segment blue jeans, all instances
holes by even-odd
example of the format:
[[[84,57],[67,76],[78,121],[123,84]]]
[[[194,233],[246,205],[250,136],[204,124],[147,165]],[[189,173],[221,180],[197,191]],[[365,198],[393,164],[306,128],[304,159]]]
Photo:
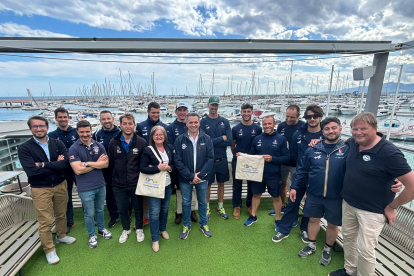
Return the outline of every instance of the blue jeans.
[[[300,203],[302,199],[306,192],[306,187],[302,187],[298,189],[297,188],[296,198],[295,202],[292,202],[289,197],[289,199],[282,218],[279,224],[278,225],[280,229],[280,231],[279,232],[285,235],[289,234],[292,228],[292,225],[294,221],[298,219],[298,214],[300,206]],[[305,231],[307,231],[308,221],[309,223],[309,218],[304,216],[303,215],[302,220],[300,226],[300,230]]]
[[[98,228],[101,232],[104,228],[105,230],[104,223],[104,203],[106,195],[106,187],[102,185],[102,187],[95,189],[78,193],[81,200],[84,211],[84,217],[85,223],[89,236],[96,235],[94,219],[96,215],[96,220]]]
[[[192,194],[193,186],[195,186],[197,196],[198,204],[198,210],[200,218],[199,222],[200,226],[207,225],[208,218],[207,217],[207,202],[206,197],[207,195],[208,181],[204,181],[194,185],[184,182],[180,182],[180,188],[182,196],[183,223],[184,226],[191,227],[190,217],[191,213]]]
[[[167,223],[169,206],[172,190],[172,186],[171,184],[165,187],[165,195],[164,199],[151,197],[148,197],[149,211],[149,218],[151,237],[153,242],[159,241],[159,232],[166,231],[166,227]]]
[[[243,180],[239,180],[235,178],[235,174],[237,163],[237,158],[233,158],[232,162],[232,166],[233,186],[233,195],[232,199],[233,207],[242,207],[242,184]],[[252,194],[250,186],[251,185],[251,181],[247,181],[248,188],[247,190],[246,203],[246,207],[251,207],[252,201]]]

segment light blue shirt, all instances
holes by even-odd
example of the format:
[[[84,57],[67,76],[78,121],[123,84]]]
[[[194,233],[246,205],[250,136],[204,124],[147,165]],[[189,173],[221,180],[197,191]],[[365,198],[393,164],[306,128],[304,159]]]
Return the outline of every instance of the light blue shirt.
[[[50,161],[50,155],[48,146],[49,138],[48,136],[46,144],[44,144],[38,140],[33,136],[33,137],[37,144],[41,146],[45,153],[49,161]]]

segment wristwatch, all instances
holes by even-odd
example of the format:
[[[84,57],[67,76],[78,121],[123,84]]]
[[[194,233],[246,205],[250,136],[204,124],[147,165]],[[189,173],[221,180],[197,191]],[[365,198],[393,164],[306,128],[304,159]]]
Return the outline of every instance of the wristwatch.
[[[42,168],[44,163],[43,162],[39,162],[38,165],[38,167]]]
[[[86,162],[84,163],[85,167],[89,167],[89,166],[88,162]]]

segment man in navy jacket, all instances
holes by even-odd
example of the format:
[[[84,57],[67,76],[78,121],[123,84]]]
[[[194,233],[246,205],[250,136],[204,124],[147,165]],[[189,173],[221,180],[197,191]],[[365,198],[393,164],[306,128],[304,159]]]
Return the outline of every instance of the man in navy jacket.
[[[207,225],[207,193],[208,181],[213,166],[214,158],[213,144],[210,137],[200,130],[200,121],[197,113],[189,113],[186,118],[188,132],[181,135],[175,140],[174,147],[174,156],[175,166],[179,173],[179,180],[183,201],[183,230],[180,237],[185,240],[191,230],[190,216],[191,212],[192,192],[193,186],[195,185],[199,208],[200,223],[200,231],[207,237],[213,236]]]
[[[135,215],[135,228],[138,242],[142,242],[145,237],[143,230],[143,212],[142,197],[135,194],[140,171],[140,163],[143,149],[148,145],[145,140],[134,133],[135,127],[135,119],[132,114],[126,113],[120,117],[120,122],[122,131],[109,143],[108,155],[109,161],[109,167],[112,168],[112,188],[120,214],[123,231],[119,239],[119,243],[124,243],[131,232],[130,227],[129,202],[131,202]]]
[[[326,242],[319,263],[325,266],[329,265],[331,258],[330,251],[337,238],[338,232],[338,228],[342,223],[342,199],[341,195],[346,168],[346,161],[349,151],[349,145],[339,138],[342,130],[340,120],[335,117],[327,117],[321,123],[322,132],[324,136],[324,140],[313,147],[309,147],[306,151],[294,175],[290,193],[290,198],[293,203],[296,199],[296,190],[300,187],[307,187],[307,196],[304,211],[304,215],[309,218],[308,229],[309,241],[307,246],[298,253],[302,259],[316,252],[316,238],[320,228],[320,218],[324,217],[328,223],[328,227],[326,231]],[[280,240],[288,236],[281,233],[278,233]]]
[[[32,189],[32,197],[34,205],[37,211],[39,226],[39,235],[42,246],[49,264],[57,264],[60,260],[56,253],[52,234],[53,216],[55,217],[56,225],[56,243],[61,243],[72,244],[77,240],[66,235],[67,222],[65,216],[68,198],[67,193],[67,186],[65,178],[64,171],[69,165],[67,151],[65,145],[60,141],[47,137],[48,126],[48,122],[44,117],[38,116],[34,116],[29,119],[27,123],[34,137],[18,147],[18,154],[20,162],[28,177],[28,181]]]
[[[55,119],[58,124],[57,129],[49,133],[48,136],[55,139],[62,141],[65,145],[68,151],[72,144],[78,140],[79,136],[74,128],[69,125],[69,117],[68,110],[62,107],[60,107],[54,110]],[[64,171],[67,184],[68,196],[68,201],[66,214],[67,224],[67,234],[75,226],[73,209],[72,196],[73,184],[75,179],[75,175],[71,167],[69,165],[68,168]]]
[[[232,140],[233,140],[231,128],[228,120],[218,115],[219,102],[219,98],[215,96],[211,96],[208,105],[209,112],[208,116],[202,119],[200,123],[200,128],[205,133],[211,137],[214,148],[214,154],[215,158],[212,171],[210,175],[207,196],[207,216],[210,217],[210,210],[209,206],[211,186],[217,178],[217,192],[218,200],[217,213],[224,219],[228,219],[228,215],[223,207],[224,193],[224,182],[229,181],[229,171],[227,157],[227,147],[232,146]]]
[[[244,223],[244,225],[249,226],[258,221],[257,220],[256,212],[260,204],[261,195],[265,192],[267,187],[268,193],[273,197],[273,204],[276,214],[275,229],[277,229],[280,218],[280,213],[282,205],[280,196],[281,190],[281,164],[283,164],[290,160],[290,155],[288,142],[286,138],[275,131],[276,122],[272,116],[267,116],[263,118],[262,125],[264,133],[254,138],[249,154],[256,155],[262,155],[265,160],[265,164],[263,174],[263,178],[262,182],[253,182],[251,186],[251,190],[253,194],[252,203],[252,212],[248,219]]]
[[[304,113],[304,118],[306,119],[307,123],[298,129],[293,135],[291,143],[291,151],[292,159],[297,160],[297,166],[299,166],[301,159],[312,139],[322,139],[323,137],[320,125],[321,120],[323,115],[323,111],[321,107],[315,104],[310,104],[306,109]],[[289,200],[280,223],[279,226],[279,231],[285,235],[289,234],[292,228],[293,227],[297,226],[299,207],[302,199],[306,192],[306,187],[301,187],[296,190],[297,194],[295,203]],[[300,233],[302,241],[307,244],[309,240],[308,239],[307,227],[309,220],[307,217],[303,216],[300,226]],[[278,236],[274,236],[272,240],[278,242],[282,240],[274,239]]]
[[[160,105],[156,102],[152,102],[148,104],[147,112],[148,116],[147,120],[137,124],[136,129],[136,131],[137,135],[145,139],[148,144],[149,142],[150,134],[152,127],[156,125],[160,125],[167,129],[167,125],[163,123],[160,119]]]
[[[177,115],[177,119],[166,128],[166,130],[168,137],[168,144],[174,145],[175,139],[180,135],[184,133],[188,132],[188,130],[185,121],[186,117],[189,112],[187,104],[184,102],[178,102],[176,106],[175,113]],[[171,172],[172,184],[177,187],[176,194],[176,204],[177,206],[175,216],[176,214],[175,223],[180,224],[182,220],[182,197],[181,193],[179,189],[178,174],[176,171]],[[196,223],[198,220],[196,212],[199,208],[196,208],[197,204],[196,198],[192,203],[191,220]]]

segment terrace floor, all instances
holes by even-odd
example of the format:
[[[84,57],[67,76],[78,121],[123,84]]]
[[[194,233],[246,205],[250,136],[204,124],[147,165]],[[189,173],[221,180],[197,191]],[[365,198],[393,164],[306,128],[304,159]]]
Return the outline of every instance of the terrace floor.
[[[23,275],[135,275],[143,274],[148,275],[281,275],[326,275],[330,272],[343,267],[343,252],[332,252],[332,263],[327,267],[320,266],[319,261],[325,241],[325,232],[321,230],[318,237],[316,254],[312,255],[305,259],[301,259],[297,254],[305,245],[301,240],[299,234],[299,227],[294,228],[288,238],[279,243],[274,243],[271,239],[274,234],[274,217],[268,215],[268,210],[273,209],[271,197],[263,199],[258,212],[258,222],[249,227],[243,225],[244,220],[249,216],[246,210],[242,210],[241,220],[235,220],[232,216],[231,200],[225,200],[224,205],[230,217],[226,222],[213,212],[208,225],[213,234],[213,238],[206,238],[198,229],[198,223],[192,223],[192,229],[187,240],[180,240],[179,235],[182,229],[182,225],[174,225],[176,197],[172,194],[167,230],[170,235],[170,240],[160,239],[160,250],[157,254],[153,252],[149,226],[144,226],[145,239],[142,243],[138,243],[133,232],[124,244],[117,242],[122,230],[120,221],[110,230],[114,237],[108,241],[98,236],[99,247],[92,249],[88,248],[88,236],[83,218],[82,208],[75,208],[75,226],[69,234],[77,239],[76,243],[72,245],[58,244],[56,248],[61,260],[59,264],[52,266],[48,265],[42,248],[35,253],[22,269]],[[213,211],[218,201],[211,201]],[[106,211],[105,222],[109,221]]]

